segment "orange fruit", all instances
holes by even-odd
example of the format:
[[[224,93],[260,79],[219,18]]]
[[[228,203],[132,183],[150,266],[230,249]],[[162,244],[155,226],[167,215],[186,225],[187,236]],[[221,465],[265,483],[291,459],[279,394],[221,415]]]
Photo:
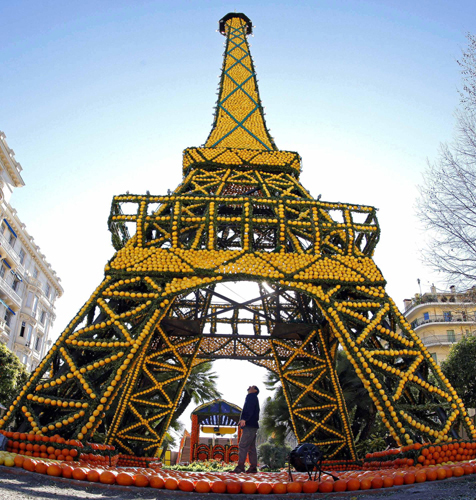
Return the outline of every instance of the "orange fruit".
[[[28,458],[24,460],[22,465],[23,469],[24,469],[28,471],[33,472],[35,471],[36,462],[31,459]]]
[[[460,477],[464,475],[464,471],[463,467],[459,466],[455,466],[457,467],[453,467],[453,476],[456,477]]]
[[[400,472],[398,472],[393,475],[394,486],[398,486],[404,484],[404,474]]]
[[[148,477],[146,475],[142,474],[138,474],[134,476],[134,485],[138,487],[148,487],[150,482]]]
[[[178,483],[178,488],[182,491],[190,492],[194,491],[194,485],[192,481],[185,479],[180,479]]]
[[[414,484],[416,478],[414,473],[413,472],[409,472],[404,475],[404,484]]]
[[[281,482],[279,483],[274,483],[272,486],[274,495],[275,494],[280,494],[287,493],[287,491],[286,484]]]
[[[24,460],[25,460],[24,456],[20,455],[16,455],[14,458],[14,463],[16,467],[22,467],[23,465]]]
[[[43,462],[37,462],[36,466],[35,467],[35,472],[42,474],[46,474],[46,473],[48,466]]]
[[[302,491],[302,483],[296,481],[292,481],[294,482],[291,482],[286,485],[287,491],[289,493],[301,493]]]
[[[467,463],[466,463],[462,465],[462,466],[464,470],[465,475],[473,474],[473,466],[471,464]]]
[[[165,481],[165,487],[166,489],[175,490],[178,488],[178,483],[177,479],[170,477],[168,477]]]
[[[360,480],[356,478],[352,478],[347,481],[347,490],[350,491],[355,491],[360,489],[361,487],[361,481],[358,481]],[[335,488],[335,483],[334,486]]]
[[[437,469],[437,479],[439,480],[448,478],[447,477],[447,471],[442,467],[441,467]]]
[[[235,481],[227,481],[226,484],[226,489],[227,493],[236,494],[240,493],[241,492],[242,484],[241,482]]]
[[[393,477],[389,476],[387,476],[383,478],[383,486],[384,488],[393,487],[394,483],[394,481]]]
[[[150,483],[150,487],[160,489],[164,488],[165,484],[164,480],[159,476],[154,476],[150,478],[149,483]]]
[[[302,491],[305,493],[313,493],[317,492],[319,487],[319,483],[317,481],[313,481],[307,480],[309,481],[305,481],[302,486]]]
[[[273,489],[271,484],[267,482],[261,482],[258,486],[258,493],[261,494],[269,494],[272,492],[272,488]],[[316,490],[313,491],[317,491],[317,482],[316,484]],[[197,488],[197,484],[196,487],[196,491],[198,491]],[[304,484],[303,486],[303,492],[304,490]]]
[[[67,478],[72,478],[72,473],[73,469],[71,466],[67,465],[61,465],[62,473],[62,477]]]
[[[371,479],[367,477],[364,477],[364,478],[360,480],[360,489],[362,490],[366,490],[371,488]]]
[[[99,471],[95,469],[92,469],[87,472],[87,474],[86,479],[91,482],[99,482],[100,477],[100,473]]]
[[[426,470],[426,477],[428,481],[433,481],[437,479],[438,479],[438,473],[436,468],[430,468]]]
[[[87,474],[86,469],[82,468],[74,468],[72,474],[73,479],[85,481],[86,479]]]
[[[342,492],[347,490],[347,481],[344,479],[340,479],[334,482],[334,491],[337,492]]]
[[[195,485],[195,491],[198,493],[206,493],[210,492],[211,489],[210,484],[208,481],[203,480],[199,480]]]
[[[415,481],[418,483],[425,482],[427,478],[426,471],[427,470],[421,469],[423,470],[419,470],[415,475]]]
[[[333,491],[334,489],[334,485],[333,481],[327,480],[325,480],[319,483],[319,492],[324,493],[329,493]]]
[[[378,489],[383,487],[384,482],[382,477],[378,476],[376,477],[374,477],[371,481],[371,488],[374,489]]]
[[[257,492],[258,488],[257,484],[253,481],[246,481],[241,484],[242,489],[242,493],[247,494],[253,494]]]
[[[62,475],[62,470],[60,466],[56,464],[52,464],[47,467],[47,472],[46,470],[47,475],[58,477]]]
[[[211,487],[211,491],[215,493],[225,493],[227,488],[226,489],[226,484],[224,481],[218,480],[216,480],[212,482]]]

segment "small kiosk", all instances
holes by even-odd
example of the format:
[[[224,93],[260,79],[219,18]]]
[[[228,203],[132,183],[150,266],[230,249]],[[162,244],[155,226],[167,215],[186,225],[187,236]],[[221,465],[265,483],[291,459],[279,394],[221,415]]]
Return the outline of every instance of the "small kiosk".
[[[190,462],[198,460],[207,460],[212,459],[226,462],[226,463],[238,461],[238,445],[242,432],[238,425],[242,409],[238,406],[221,399],[215,399],[196,408],[191,415],[192,424],[190,440]],[[206,443],[200,440],[200,432],[213,435]],[[237,433],[237,437],[231,437]]]

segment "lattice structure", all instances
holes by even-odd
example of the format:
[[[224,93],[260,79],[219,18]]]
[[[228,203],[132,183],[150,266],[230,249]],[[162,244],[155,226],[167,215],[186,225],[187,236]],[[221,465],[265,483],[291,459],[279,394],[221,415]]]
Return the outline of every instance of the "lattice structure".
[[[374,207],[315,201],[299,181],[300,159],[296,153],[278,151],[266,128],[247,39],[252,24],[244,14],[229,14],[220,21],[220,30],[227,39],[214,127],[204,147],[184,151],[184,180],[170,196],[126,195],[114,197],[109,222],[116,253],[106,266],[104,280],[72,320],[0,422],[0,426],[13,425],[42,434],[60,433],[66,437],[88,438],[97,431],[106,432],[109,441],[127,453],[157,455],[193,365],[208,359],[232,358],[249,360],[276,372],[281,379],[298,439],[322,445],[328,459],[356,459],[344,401],[334,368],[337,345],[342,346],[375,403],[386,426],[398,445],[418,440],[448,441],[461,423],[471,437],[476,437],[475,429],[461,400],[385,290],[385,280],[371,257],[380,234]],[[241,303],[228,297],[225,282],[254,282],[257,293]]]

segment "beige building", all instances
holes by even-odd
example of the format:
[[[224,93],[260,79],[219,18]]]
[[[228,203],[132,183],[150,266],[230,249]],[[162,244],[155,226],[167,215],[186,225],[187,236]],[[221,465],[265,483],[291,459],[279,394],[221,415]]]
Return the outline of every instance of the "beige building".
[[[404,299],[404,314],[413,329],[438,364],[446,359],[452,346],[465,336],[476,334],[476,287],[464,292],[457,292],[455,287],[450,287],[450,292],[439,293],[433,285],[429,293],[418,294],[412,299]]]
[[[17,212],[10,204],[10,199],[14,189],[25,185],[21,175],[21,165],[17,162],[13,151],[7,144],[4,133],[0,131],[0,341],[16,354],[29,371],[33,371],[49,349],[51,332],[55,318],[55,300],[64,293],[59,278],[48,262],[33,238],[27,231]]]

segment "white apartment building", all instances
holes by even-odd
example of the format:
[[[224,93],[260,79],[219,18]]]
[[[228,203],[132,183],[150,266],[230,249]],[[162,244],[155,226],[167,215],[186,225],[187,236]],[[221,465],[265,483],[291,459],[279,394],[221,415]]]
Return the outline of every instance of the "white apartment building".
[[[16,354],[30,372],[34,370],[49,349],[51,332],[55,318],[55,302],[63,293],[59,278],[46,259],[14,209],[10,204],[10,199],[14,189],[25,185],[20,173],[23,167],[15,160],[13,151],[6,142],[4,133],[0,131],[0,341]]]

